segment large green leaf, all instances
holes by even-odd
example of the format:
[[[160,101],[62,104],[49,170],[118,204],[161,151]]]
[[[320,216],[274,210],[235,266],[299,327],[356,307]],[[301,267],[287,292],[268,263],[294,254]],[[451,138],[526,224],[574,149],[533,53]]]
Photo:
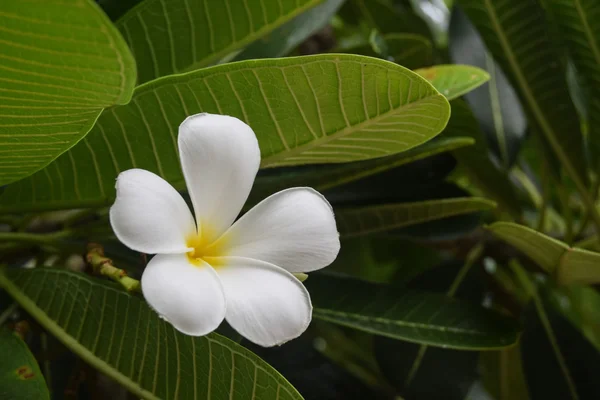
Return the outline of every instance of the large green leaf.
[[[600,14],[600,2],[593,0],[545,0],[546,9],[552,14],[554,22],[558,25],[561,37],[565,42],[576,68],[584,77],[587,92],[590,96],[589,103],[590,107],[589,118],[589,140],[596,164],[600,163],[600,26],[597,19]]]
[[[457,198],[437,200],[430,200],[411,203],[403,203],[336,209],[336,218],[341,237],[351,237],[365,235],[378,232],[395,229],[452,216],[491,209],[495,207],[495,202],[480,198],[467,197],[465,198]]]
[[[432,64],[432,45],[430,41],[423,36],[409,33],[392,33],[380,36],[386,43],[388,60],[406,67],[410,69],[414,69]],[[373,48],[371,44],[363,44],[358,46],[344,49],[342,52],[375,57],[382,57]]]
[[[0,186],[25,177],[42,168],[79,141],[92,127],[103,108],[116,104],[124,104],[129,101],[135,82],[136,71],[134,61],[124,41],[108,19],[92,0],[49,0],[26,5],[19,1],[0,1],[0,122]]]
[[[313,317],[376,334],[402,340],[435,346],[475,350],[505,347],[515,343],[518,337],[518,329],[514,321],[491,311],[435,293],[421,293],[393,287],[373,284],[354,279],[317,274],[310,277],[305,283],[310,293],[313,304]]]
[[[600,283],[600,254],[586,250],[570,247],[566,244],[525,226],[507,222],[497,222],[487,227],[498,237],[520,250],[556,279],[559,284],[573,284]]]
[[[378,158],[370,160],[325,167],[321,166],[305,171],[286,174],[259,176],[256,181],[249,198],[247,205],[255,204],[273,193],[290,187],[305,186],[313,187],[317,190],[322,191],[361,179],[410,163],[445,152],[471,145],[475,142],[470,138],[455,138],[435,139],[405,152],[392,156]]]
[[[449,103],[428,82],[415,73],[395,64],[373,58],[340,54],[238,62],[160,79],[138,87],[130,104],[105,110],[92,131],[82,142],[43,171],[8,188],[0,198],[0,210],[59,208],[107,205],[115,198],[114,182],[118,172],[135,167],[156,172],[180,189],[185,188],[177,154],[176,138],[178,125],[189,115],[204,112],[233,115],[247,122],[256,132],[262,150],[262,167],[315,163],[348,162],[390,155],[407,150],[431,139],[443,129],[449,117]]]
[[[414,71],[426,79],[431,82],[433,86],[449,100],[459,97],[482,85],[489,80],[490,77],[488,73],[477,67],[466,65],[438,65],[431,67],[418,69]]]
[[[195,337],[183,335],[162,319],[141,299],[127,293],[108,282],[65,270],[45,268],[30,269],[0,269],[0,285],[35,319],[74,352],[91,365],[117,381],[137,396],[146,399],[172,398],[195,399],[230,399],[236,397],[262,399],[302,399],[292,386],[270,366],[245,348],[217,334]]]
[[[296,17],[248,46],[237,55],[234,60],[242,60],[264,58],[281,57],[287,55],[310,36],[327,25],[332,17],[340,7],[345,0],[324,0],[321,4],[306,11]]]
[[[116,25],[130,45],[138,65],[139,82],[143,83],[159,77],[200,68],[216,63],[233,55],[241,48],[259,39],[312,7],[319,4],[324,0],[247,0],[243,1],[197,0],[145,0],[132,9],[117,21]]]
[[[468,177],[485,195],[490,197],[497,202],[500,208],[505,210],[514,216],[519,216],[521,207],[515,190],[508,177],[506,172],[501,170],[491,159],[485,138],[480,129],[478,124],[466,103],[460,99],[454,99],[452,103],[452,115],[447,127],[444,131],[442,137],[452,137],[469,136],[475,140],[475,144],[469,148],[457,149],[453,153],[465,171]]]
[[[566,74],[560,63],[560,56],[551,40],[542,9],[535,0],[458,0],[481,34],[487,46],[513,84],[531,118],[531,122],[537,125],[538,129],[549,143],[566,171],[575,182],[582,195],[587,194],[586,182],[587,178],[583,153],[583,140],[577,113],[571,100],[566,82]]]
[[[0,363],[0,399],[22,400],[39,399],[39,400],[50,399],[50,395],[46,386],[45,381],[35,358],[24,341],[14,333],[4,329],[0,329],[0,354],[2,354],[2,360]]]
[[[478,88],[466,94],[465,99],[469,104],[490,145],[490,149],[498,159],[503,167],[507,169],[515,162],[522,142],[525,138],[527,127],[527,121],[519,98],[503,72],[485,46],[479,34],[463,12],[456,6],[453,11],[450,26],[450,33],[449,49],[452,60],[456,63],[473,65],[486,70],[490,76],[489,82]]]

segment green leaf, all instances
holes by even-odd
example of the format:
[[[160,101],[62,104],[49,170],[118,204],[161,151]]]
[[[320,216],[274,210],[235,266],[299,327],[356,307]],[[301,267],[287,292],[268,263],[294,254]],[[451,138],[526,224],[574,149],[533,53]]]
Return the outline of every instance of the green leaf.
[[[438,65],[431,67],[418,69],[414,71],[431,82],[433,86],[449,100],[459,97],[482,85],[490,79],[489,74],[480,68],[467,65]]]
[[[600,27],[597,22],[597,18],[600,13],[600,3],[594,0],[545,0],[544,3],[548,12],[552,15],[552,19],[557,25],[574,64],[578,71],[584,77],[586,89],[590,96],[589,102],[590,108],[589,113],[590,119],[588,124],[589,128],[589,141],[595,163],[600,166],[600,159]]]
[[[394,168],[442,153],[474,144],[471,138],[458,138],[435,139],[405,152],[392,156],[378,158],[370,160],[331,166],[314,168],[304,172],[291,173],[287,175],[258,176],[246,206],[255,204],[273,193],[287,188],[301,186],[309,186],[319,191],[323,191],[380,173]]]
[[[520,215],[521,205],[514,188],[505,171],[503,171],[491,160],[486,141],[470,109],[462,99],[456,99],[451,102],[452,110],[452,115],[447,127],[441,137],[453,137],[468,136],[474,139],[476,143],[470,148],[458,149],[452,152],[465,171],[468,177],[485,195],[490,197],[497,202],[500,208],[505,210],[515,217]]]
[[[495,207],[495,203],[483,198],[466,197],[448,199],[423,201],[411,203],[403,203],[336,209],[336,218],[341,237],[351,237],[365,235],[383,231],[390,230],[457,215],[492,209]]]
[[[233,60],[240,60],[281,57],[287,55],[299,45],[316,32],[326,26],[332,17],[340,7],[345,0],[324,0],[321,4],[304,12],[285,24],[274,30],[274,31],[251,44],[239,53]]]
[[[432,44],[428,39],[420,35],[405,33],[393,33],[380,36],[387,46],[388,60],[411,69],[417,68],[432,64]],[[342,50],[345,53],[359,54],[374,57],[382,57],[381,54],[374,50],[371,43],[349,48]]]
[[[587,196],[587,177],[583,152],[583,140],[577,113],[571,101],[566,81],[566,75],[560,63],[560,55],[551,41],[543,10],[535,1],[509,0],[459,0],[465,11],[480,32],[487,46],[513,84],[530,116],[530,120],[549,143],[568,174],[576,184],[582,196]]]
[[[183,335],[162,319],[141,299],[125,292],[112,283],[65,270],[46,268],[26,269],[7,268],[0,270],[0,284],[27,312],[71,350],[92,366],[117,381],[136,396],[146,399],[183,398],[231,399],[235,395],[241,398],[272,399],[302,399],[292,386],[270,366],[245,348],[217,334],[195,337]]]
[[[527,127],[527,120],[520,101],[516,93],[503,72],[489,52],[475,28],[464,13],[457,6],[453,11],[450,26],[450,36],[449,49],[452,60],[456,63],[473,65],[486,70],[490,76],[489,82],[467,94],[465,98],[485,134],[491,150],[505,169],[509,169],[516,160],[521,144],[525,138]]]
[[[373,284],[353,279],[319,274],[313,274],[305,283],[310,293],[314,308],[313,317],[375,334],[412,342],[450,348],[475,350],[480,349],[501,348],[515,343],[518,336],[518,329],[513,320],[471,304],[448,298],[440,294],[415,292],[398,288]]]
[[[2,362],[0,362],[0,398],[13,400],[50,399],[50,395],[46,386],[45,381],[35,358],[24,341],[14,333],[4,329],[0,329],[0,354],[2,354]]]
[[[138,65],[139,83],[144,83],[163,76],[199,69],[219,62],[235,55],[239,49],[261,38],[305,11],[323,2],[323,0],[248,0],[244,1],[196,0],[145,0],[125,14],[116,24],[131,47]]]
[[[414,33],[426,36],[431,36],[430,30],[425,21],[421,18],[410,8],[404,8],[396,6],[385,0],[351,0],[351,3],[354,7],[355,13],[365,20],[369,26],[385,34],[390,33]]]
[[[0,1],[0,23],[2,40],[0,40],[0,178],[0,186],[26,177],[41,169],[75,144],[91,129],[103,108],[116,104],[125,104],[130,100],[135,82],[136,71],[134,61],[124,41],[108,19],[92,0],[50,0],[26,6],[17,1]]]
[[[505,222],[497,222],[487,227],[496,236],[520,250],[548,273],[554,276],[557,282],[564,285],[575,284],[600,283],[600,254],[586,250],[570,247],[565,243],[547,236],[530,228],[513,223]]]
[[[531,304],[525,309],[524,316],[525,324],[520,346],[522,363],[531,399],[546,399],[550,398],[580,400],[591,398],[598,398],[600,394],[600,382],[594,378],[594,373],[600,366],[600,353],[567,321],[548,305],[543,294],[538,292],[533,282],[519,265],[513,264],[513,268],[518,275],[524,288],[528,291],[533,300]]]
[[[520,351],[520,344],[515,346],[497,351],[481,352],[482,380],[486,389],[496,400],[511,400],[515,399],[524,400],[529,400],[530,398],[524,376]]]
[[[427,81],[411,71],[389,62],[366,57],[340,54],[238,62],[160,79],[137,88],[130,104],[105,110],[92,131],[82,142],[43,171],[24,181],[8,187],[0,199],[0,210],[45,209],[108,205],[115,197],[114,181],[118,173],[131,168],[142,168],[159,174],[179,189],[185,188],[177,154],[177,128],[187,115],[203,112],[233,115],[249,123],[257,135],[262,151],[262,167],[355,161],[395,154],[428,141],[443,129],[449,117],[449,103]]]

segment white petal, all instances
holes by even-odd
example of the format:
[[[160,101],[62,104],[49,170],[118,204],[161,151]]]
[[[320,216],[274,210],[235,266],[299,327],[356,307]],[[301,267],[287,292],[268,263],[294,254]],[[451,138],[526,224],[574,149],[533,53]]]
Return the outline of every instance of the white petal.
[[[127,246],[132,249],[140,252],[152,254],[161,253],[183,253],[189,250],[185,240],[196,233],[195,223],[189,208],[181,196],[170,184],[160,177],[148,171],[140,169],[132,169],[122,173],[118,176],[116,185],[117,193],[116,200],[110,210],[110,219],[112,227],[118,239]]]
[[[182,167],[189,192],[195,209],[196,219],[204,242],[210,243],[221,235],[233,222],[239,213],[248,196],[260,164],[260,152],[256,136],[250,127],[238,119],[228,116],[202,113],[190,116],[180,125],[178,138]]]
[[[265,347],[281,344],[297,337],[305,331],[311,321],[312,307],[309,294],[303,285],[290,273],[274,265],[256,260],[238,257],[222,257],[213,259],[218,261],[216,271],[220,278],[225,292],[227,303],[226,320],[233,328],[250,341]]]
[[[292,188],[274,194],[257,205],[236,222],[214,246],[221,246],[226,255],[246,257],[265,261],[279,266],[291,272],[310,272],[327,266],[336,258],[340,248],[339,236],[331,206],[321,194],[310,188]]]
[[[205,335],[215,330],[224,319],[226,307],[225,297],[220,280],[213,268],[206,263],[201,262],[200,265],[192,265],[185,254],[164,255],[160,254],[155,256],[148,264],[142,275],[141,284],[144,297],[151,307],[163,318],[169,322],[178,330],[188,335],[197,336]]]

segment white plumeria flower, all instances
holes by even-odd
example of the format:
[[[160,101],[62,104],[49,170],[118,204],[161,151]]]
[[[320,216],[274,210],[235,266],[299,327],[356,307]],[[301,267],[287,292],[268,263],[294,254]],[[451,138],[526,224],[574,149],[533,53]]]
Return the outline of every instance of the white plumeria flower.
[[[310,324],[312,309],[309,294],[303,285],[292,273],[310,272],[328,266],[336,257],[341,246],[331,206],[322,195],[310,188],[294,188],[281,191],[265,199],[234,223],[248,196],[260,164],[260,152],[256,136],[249,126],[234,117],[202,113],[188,117],[180,126],[178,140],[182,169],[195,213],[195,220],[181,195],[161,177],[142,169],[131,169],[120,174],[116,180],[117,198],[110,210],[111,224],[118,239],[133,250],[156,255],[149,262],[141,278],[143,295],[152,308],[178,330],[188,335],[201,336],[215,330],[224,319],[244,337],[261,346],[273,346],[298,337]]]

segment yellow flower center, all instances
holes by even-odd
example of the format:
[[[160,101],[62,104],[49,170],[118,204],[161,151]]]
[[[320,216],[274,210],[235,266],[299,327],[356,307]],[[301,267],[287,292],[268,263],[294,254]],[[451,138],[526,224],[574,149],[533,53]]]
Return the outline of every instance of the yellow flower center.
[[[193,249],[187,253],[189,261],[194,265],[201,266],[203,261],[207,262],[214,267],[218,264],[214,258],[224,256],[223,247],[224,238],[220,238],[216,241],[210,241],[206,239],[210,236],[209,235],[195,234],[188,237],[186,244],[189,247]],[[203,231],[206,232],[206,230],[203,226]],[[210,262],[206,259],[211,259]]]

